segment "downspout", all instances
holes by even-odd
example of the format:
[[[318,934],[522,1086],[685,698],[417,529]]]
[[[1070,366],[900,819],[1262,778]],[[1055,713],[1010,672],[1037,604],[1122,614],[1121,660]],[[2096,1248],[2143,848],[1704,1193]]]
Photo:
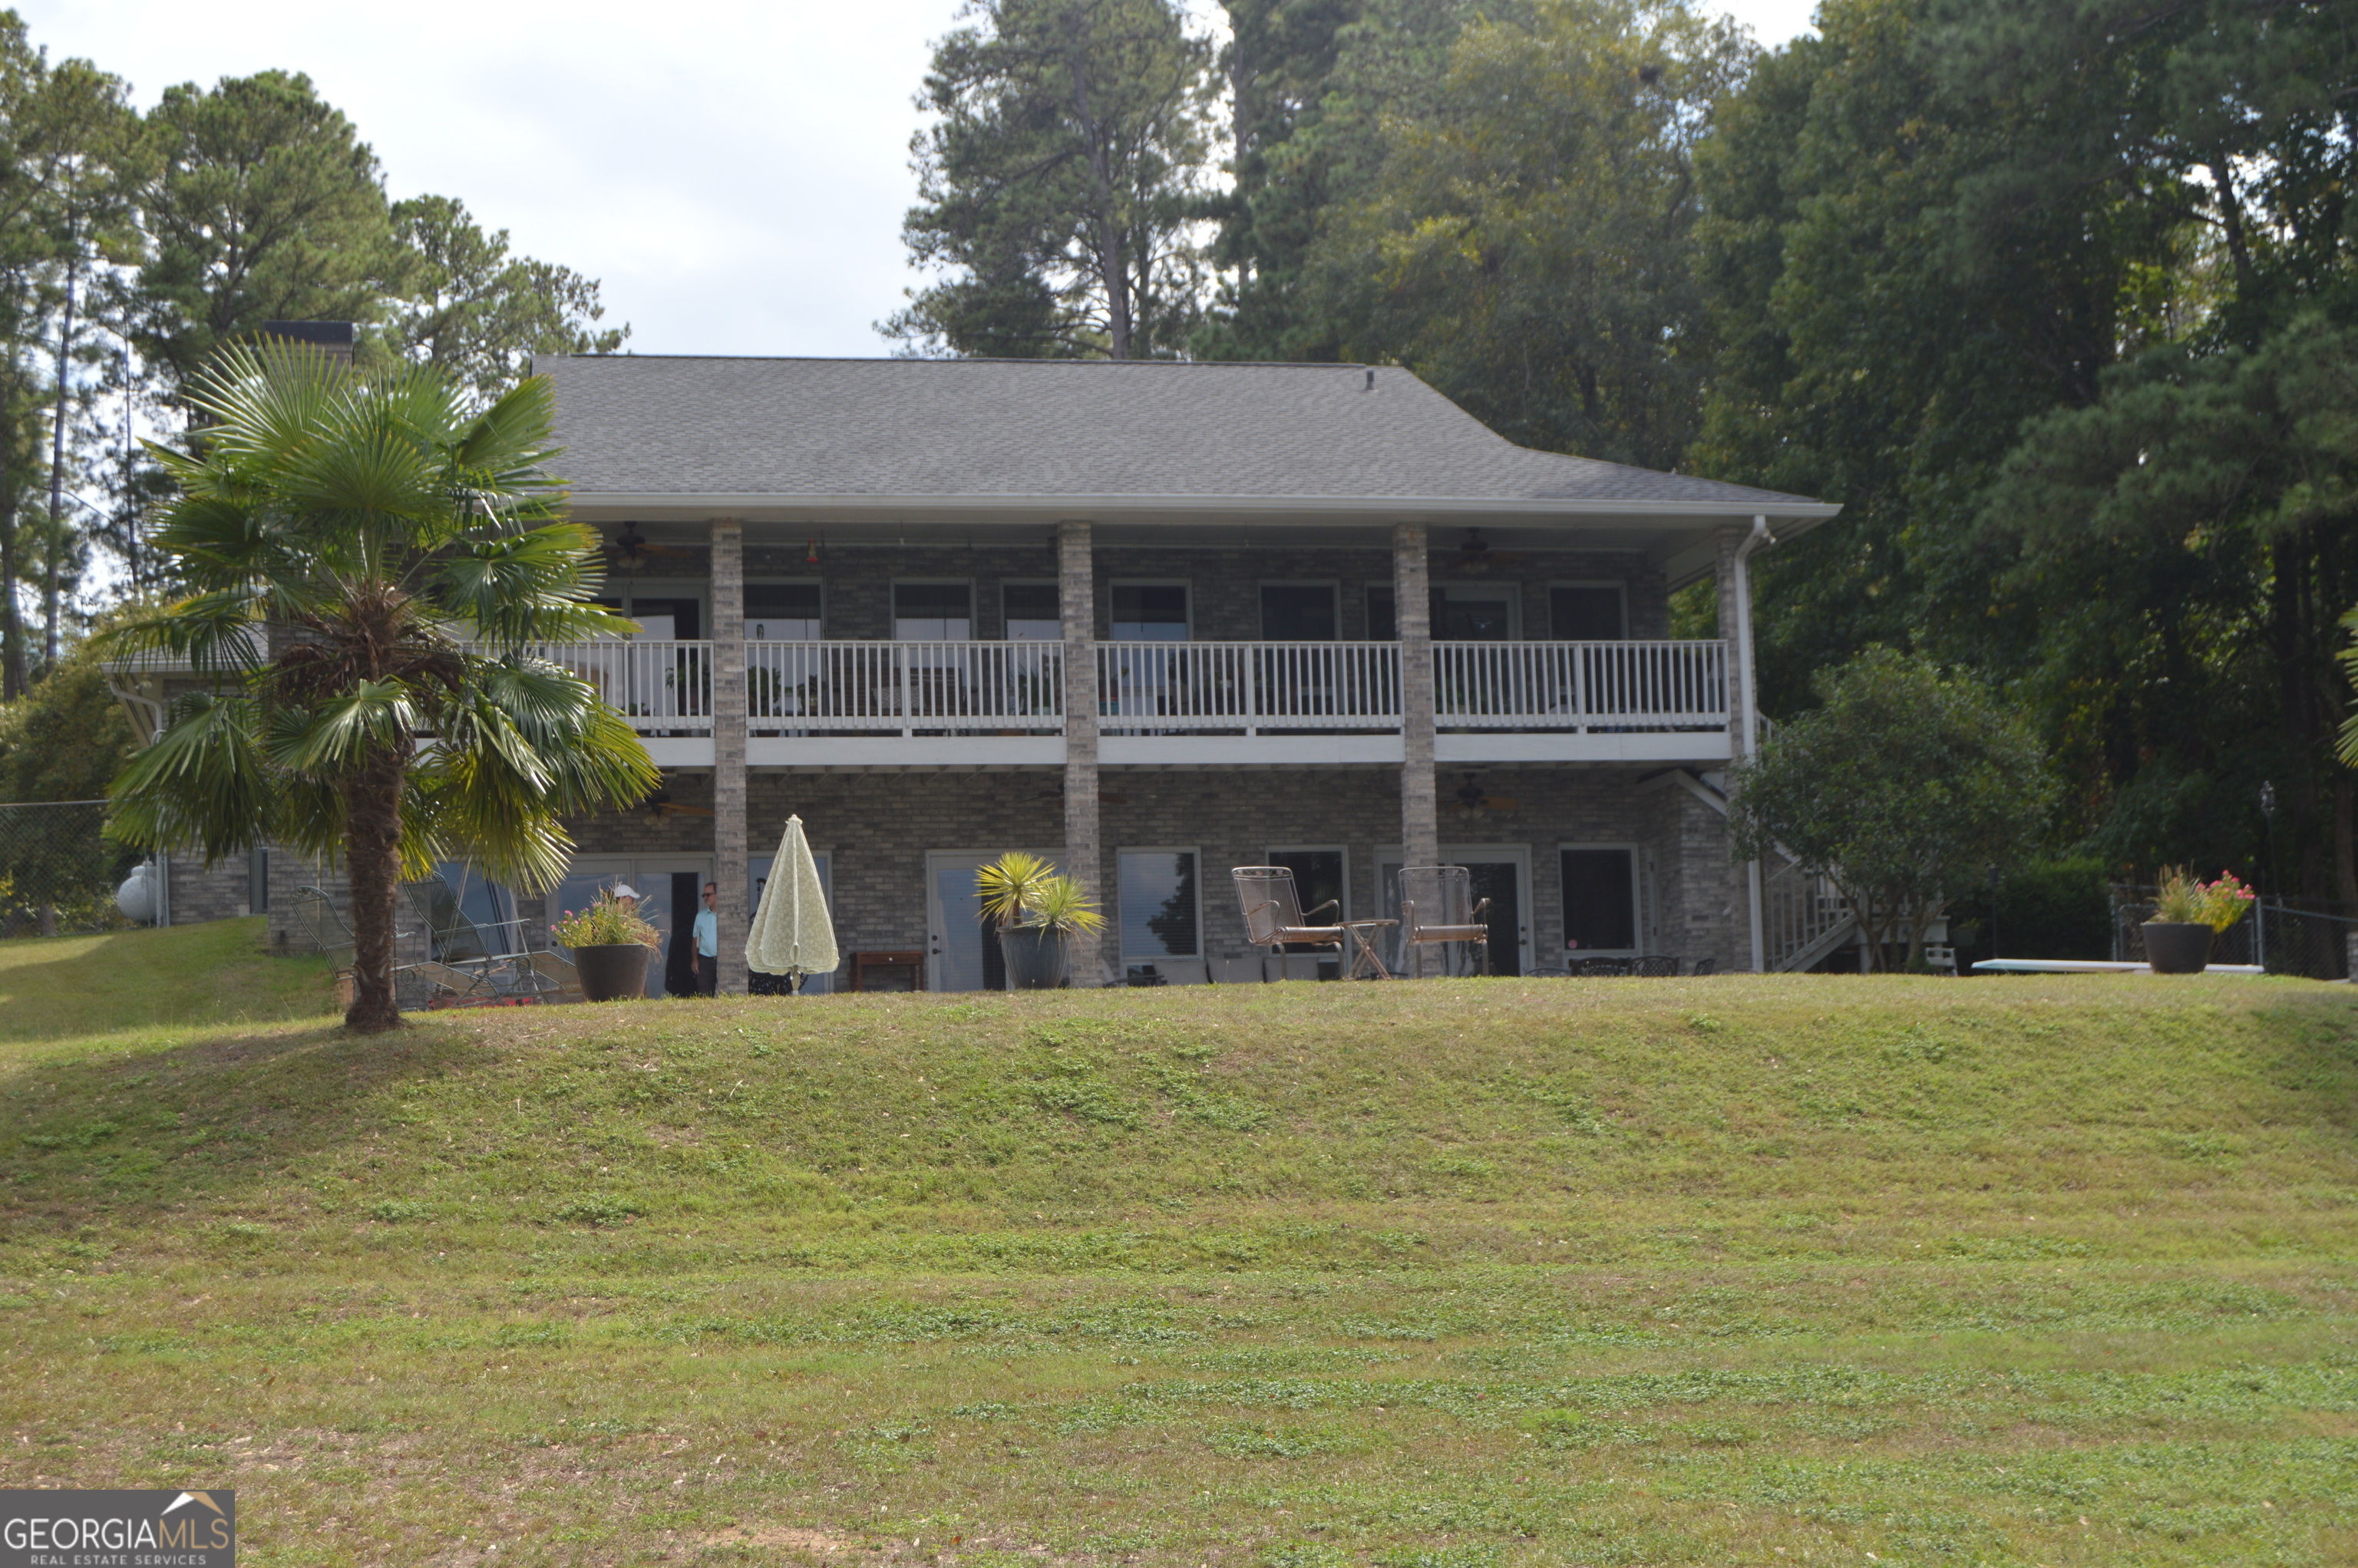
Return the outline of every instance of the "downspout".
[[[1776,543],[1765,514],[1755,515],[1750,535],[1737,546],[1733,560],[1737,625],[1736,629],[1738,686],[1743,704],[1743,722],[1737,743],[1741,756],[1747,761],[1758,752],[1758,721],[1747,558],[1761,546]],[[1755,974],[1766,971],[1762,863],[1756,858],[1747,864],[1751,968]]]

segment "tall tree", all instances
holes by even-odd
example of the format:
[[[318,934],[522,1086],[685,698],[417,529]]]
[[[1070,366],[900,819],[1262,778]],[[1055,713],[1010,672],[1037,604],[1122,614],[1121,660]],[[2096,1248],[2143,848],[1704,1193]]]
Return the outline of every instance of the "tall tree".
[[[1733,25],[1689,11],[1681,0],[1537,0],[1521,17],[1470,21],[1451,44],[1441,90],[1424,108],[1386,114],[1381,174],[1367,198],[1329,215],[1311,263],[1347,358],[1400,360],[1520,443],[1665,468],[1676,461],[1689,437],[1703,364],[1686,350],[1701,334],[1700,305],[1687,257],[1699,208],[1692,159],[1714,100],[1743,76],[1750,49]]]
[[[629,335],[628,324],[602,330],[594,325],[604,317],[598,282],[562,266],[511,254],[508,231],[484,232],[457,199],[428,195],[396,202],[392,211],[395,239],[412,258],[401,297],[393,302],[385,334],[392,349],[405,358],[436,366],[487,396],[496,397],[525,376],[534,353],[602,354],[616,352]]]
[[[48,200],[43,206],[49,230],[54,315],[47,549],[43,579],[43,671],[58,665],[66,562],[80,555],[77,519],[65,509],[70,498],[68,441],[77,406],[76,370],[89,359],[79,336],[87,327],[88,295],[110,264],[135,258],[140,251],[133,194],[143,166],[143,139],[124,81],[76,59],[49,70],[34,102],[49,152]]]
[[[131,310],[140,355],[175,386],[195,373],[219,346],[272,319],[379,320],[386,294],[398,292],[405,258],[395,242],[378,161],[342,114],[319,98],[307,76],[274,70],[220,81],[209,91],[191,83],[168,89],[148,119],[155,144],[155,171],[141,197],[154,248],[135,279]]]
[[[48,283],[53,251],[49,216],[54,159],[47,124],[38,109],[49,66],[15,12],[0,12],[0,698],[14,699],[27,690],[29,670],[20,588],[25,579],[22,503],[38,471],[38,348],[47,322]]]
[[[1203,269],[1195,228],[1204,213],[1210,51],[1171,0],[976,0],[966,14],[976,20],[940,40],[917,104],[936,117],[911,144],[922,200],[906,216],[903,237],[918,264],[945,274],[881,328],[918,351],[1031,357],[1151,358],[1181,351],[1200,310]]]
[[[578,676],[529,654],[531,643],[629,631],[631,625],[594,604],[600,553],[590,530],[562,519],[562,483],[547,473],[553,395],[546,378],[530,378],[485,409],[432,366],[360,376],[314,351],[284,343],[227,350],[187,390],[204,419],[193,452],[157,451],[179,490],[165,511],[154,543],[177,557],[190,596],[131,619],[101,639],[108,649],[168,649],[224,677],[222,688],[179,703],[173,724],[124,771],[114,790],[118,836],[146,847],[198,849],[210,861],[264,839],[348,865],[353,898],[356,994],[346,1023],[364,1033],[398,1024],[392,979],[395,905],[402,875],[461,854],[508,884],[545,889],[562,876],[571,847],[561,816],[642,798],[660,776],[626,721]]]

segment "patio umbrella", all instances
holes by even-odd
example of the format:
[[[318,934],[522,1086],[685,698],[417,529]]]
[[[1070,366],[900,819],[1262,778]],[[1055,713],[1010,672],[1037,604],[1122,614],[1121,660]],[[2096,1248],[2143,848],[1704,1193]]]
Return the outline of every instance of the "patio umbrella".
[[[817,869],[799,816],[790,816],[747,937],[746,957],[751,969],[766,974],[802,975],[832,973],[840,959]]]

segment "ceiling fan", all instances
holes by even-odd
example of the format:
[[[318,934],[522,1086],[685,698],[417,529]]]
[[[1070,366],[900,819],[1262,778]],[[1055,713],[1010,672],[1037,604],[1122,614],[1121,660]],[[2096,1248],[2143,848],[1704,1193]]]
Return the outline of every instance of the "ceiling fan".
[[[660,825],[676,816],[716,816],[714,807],[673,802],[666,789],[660,789],[641,802],[637,809],[644,812],[651,822]]]
[[[636,523],[628,523],[617,539],[606,546],[607,551],[614,559],[619,569],[629,570],[644,564],[651,556],[688,557],[692,552],[676,546],[651,543],[641,534]]]
[[[1466,784],[1454,793],[1453,809],[1472,812],[1486,810],[1510,812],[1520,809],[1517,798],[1490,795],[1476,782],[1475,775],[1469,773],[1465,775]]]
[[[1464,571],[1477,575],[1487,570],[1493,564],[1503,565],[1524,561],[1529,557],[1522,553],[1498,550],[1488,542],[1479,527],[1469,526],[1456,550],[1456,564]]]

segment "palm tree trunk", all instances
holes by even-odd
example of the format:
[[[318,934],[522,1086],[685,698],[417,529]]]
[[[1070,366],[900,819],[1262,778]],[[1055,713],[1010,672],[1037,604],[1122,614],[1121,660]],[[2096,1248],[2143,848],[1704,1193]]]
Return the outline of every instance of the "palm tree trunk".
[[[400,1026],[393,982],[395,905],[398,895],[401,849],[401,798],[407,758],[390,753],[374,761],[341,785],[346,809],[345,842],[351,885],[355,950],[353,1000],[346,1014],[346,1026],[354,1033],[375,1033]]]

